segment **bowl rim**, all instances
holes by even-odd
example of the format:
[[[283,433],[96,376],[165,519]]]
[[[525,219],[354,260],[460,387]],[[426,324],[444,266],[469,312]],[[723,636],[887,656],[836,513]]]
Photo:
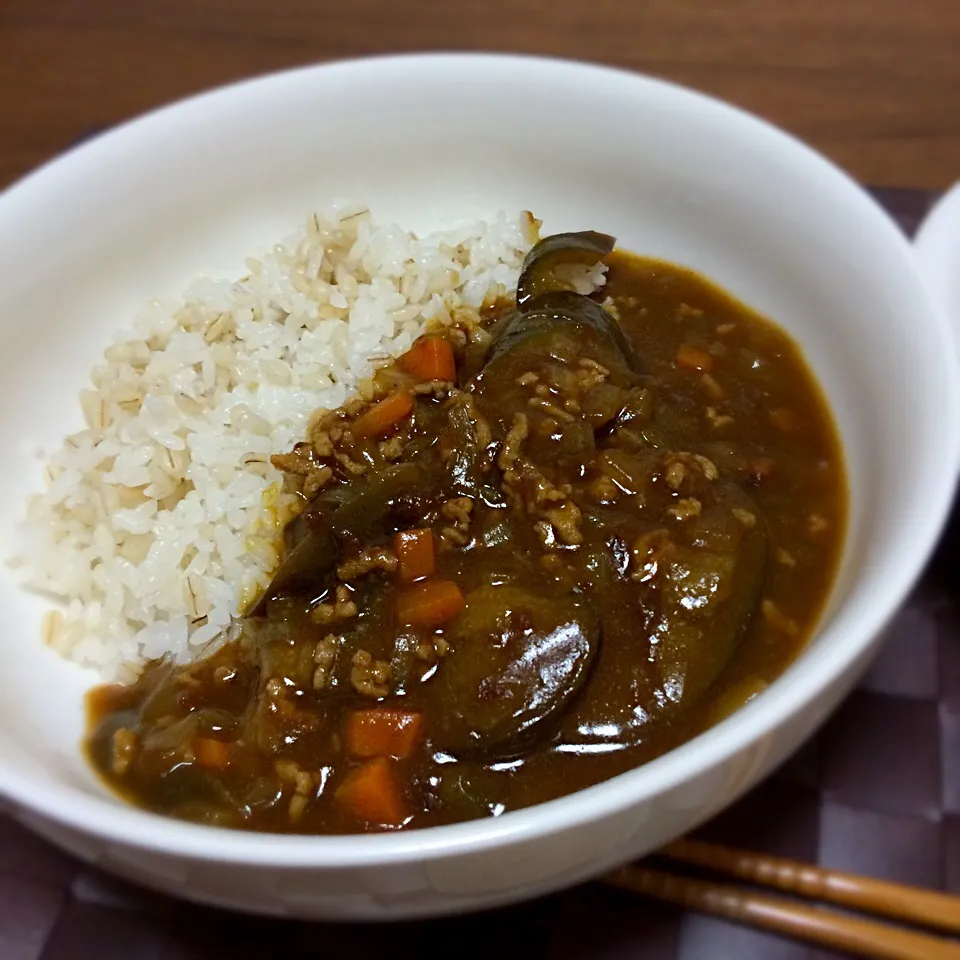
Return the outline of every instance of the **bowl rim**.
[[[694,778],[721,767],[809,706],[826,686],[857,666],[895,613],[919,577],[947,517],[960,467],[960,428],[944,433],[943,470],[926,492],[926,507],[896,574],[888,577],[885,598],[818,656],[818,669],[804,669],[801,657],[775,682],[776,696],[763,696],[692,740],[639,767],[575,793],[501,816],[405,832],[328,836],[278,835],[208,827],[174,820],[69,786],[54,791],[0,765],[0,796],[10,801],[12,812],[33,823],[32,815],[111,843],[166,855],[224,864],[341,869],[442,860],[465,853],[526,842],[571,830],[640,805]],[[948,357],[956,357],[954,330],[927,294],[909,241],[855,180],[800,140],[755,115],[703,93],[633,71],[576,60],[519,54],[433,52],[344,59],[307,65],[245,79],[178,100],[142,114],[70,148],[0,192],[0,212],[82,161],[95,161],[104,144],[134,139],[145,126],[174,119],[176,113],[219,106],[245,96],[250,89],[313,81],[317,76],[348,78],[350,71],[411,71],[425,66],[494,71],[507,64],[541,74],[539,82],[547,82],[550,75],[578,73],[584,80],[646,88],[666,98],[680,98],[776,143],[848,191],[867,227],[885,234],[923,298],[931,333],[942,337]],[[960,381],[954,376],[947,381],[953,404],[960,402]]]
[[[960,181],[954,183],[937,198],[918,227],[913,240],[913,245],[920,264],[921,272],[938,307],[942,310],[949,324],[960,339],[960,298],[955,280],[955,262],[960,254]]]

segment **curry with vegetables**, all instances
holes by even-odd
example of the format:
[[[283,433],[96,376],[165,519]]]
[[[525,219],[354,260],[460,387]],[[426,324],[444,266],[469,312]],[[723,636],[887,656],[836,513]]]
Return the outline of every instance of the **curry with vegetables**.
[[[189,665],[152,662],[134,685],[101,687],[91,694],[90,759],[109,784],[139,806],[192,821],[265,831],[343,833],[429,826],[502,813],[572,792],[633,768],[691,738],[763,690],[801,649],[829,592],[844,537],[846,486],[838,439],[817,385],[787,335],[691,271],[613,250],[614,240],[600,233],[548,236],[527,255],[514,302],[426,335],[394,363],[379,370],[365,395],[314,417],[306,440],[274,460],[302,507],[285,527],[283,557],[268,589],[217,651]],[[590,295],[578,291],[601,260],[608,265],[606,284]]]

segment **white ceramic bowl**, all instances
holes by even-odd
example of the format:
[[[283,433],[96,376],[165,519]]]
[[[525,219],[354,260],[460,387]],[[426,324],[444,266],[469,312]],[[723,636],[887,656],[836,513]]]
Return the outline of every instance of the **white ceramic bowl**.
[[[941,197],[920,226],[915,239],[915,248],[920,261],[921,273],[936,303],[940,306],[955,332],[960,331],[960,183],[957,183]]]
[[[760,698],[706,734],[642,768],[575,795],[497,819],[395,835],[313,838],[245,834],[169,821],[128,807],[104,791],[80,757],[81,694],[92,678],[43,649],[37,635],[42,603],[0,582],[0,626],[5,648],[0,681],[0,789],[14,815],[66,849],[119,874],[182,896],[247,910],[311,917],[384,918],[437,914],[509,902],[577,882],[652,848],[716,813],[784,759],[832,710],[871,659],[886,624],[928,558],[947,511],[958,467],[958,393],[952,332],[930,303],[904,237],[857,186],[814,152],[757,119],[708,98],[640,76],[565,62],[490,56],[417,56],[333,64],[271,76],[198,97],[130,123],[60,158],[0,196],[0,344],[0,447],[5,451],[0,518],[8,531],[39,471],[31,450],[52,443],[79,422],[75,398],[111,329],[120,326],[149,296],[178,294],[195,273],[240,274],[243,257],[299,223],[305,211],[337,194],[370,199],[379,213],[421,230],[453,218],[530,207],[551,231],[591,228],[612,232],[627,247],[699,269],[783,325],[799,340],[827,392],[842,434],[852,494],[849,535],[840,576],[818,635],[797,663]]]

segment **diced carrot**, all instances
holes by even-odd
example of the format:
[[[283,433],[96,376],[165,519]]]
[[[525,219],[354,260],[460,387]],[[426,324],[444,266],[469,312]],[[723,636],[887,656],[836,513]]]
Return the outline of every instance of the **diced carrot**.
[[[423,719],[421,713],[389,708],[373,708],[351,712],[347,719],[344,742],[347,753],[356,757],[366,758],[380,756],[389,756],[401,759],[408,757],[413,751],[419,741],[422,729]]]
[[[351,426],[352,434],[360,439],[384,437],[413,409],[414,401],[412,393],[404,390],[397,390],[374,405],[357,418]]]
[[[431,576],[435,568],[435,543],[432,531],[428,527],[398,532],[395,539],[395,550],[398,560],[398,575],[401,581],[410,583]]]
[[[456,376],[456,364],[453,349],[449,341],[443,338],[426,336],[418,339],[408,351],[399,358],[398,365],[406,372],[422,381],[453,381]]]
[[[230,761],[228,748],[226,743],[212,738],[196,737],[193,741],[193,749],[198,761],[202,766],[214,769],[222,769],[228,766]]]
[[[706,373],[710,373],[714,367],[714,357],[708,352],[685,342],[679,348],[676,355],[676,365],[682,369]]]
[[[335,799],[354,818],[373,824],[389,826],[401,826],[409,815],[395,774],[395,761],[384,757],[377,757],[349,773],[334,793]]]
[[[451,581],[436,579],[423,581],[405,589],[398,594],[396,607],[398,619],[404,624],[432,628],[438,627],[456,617],[464,608],[465,600],[459,587]]]

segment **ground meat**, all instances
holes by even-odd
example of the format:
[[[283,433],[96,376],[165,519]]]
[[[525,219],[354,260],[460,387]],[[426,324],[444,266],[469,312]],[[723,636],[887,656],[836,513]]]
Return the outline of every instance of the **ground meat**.
[[[291,822],[295,823],[299,821],[309,801],[309,797],[304,794],[295,793],[291,798],[288,810],[288,815]]]
[[[780,546],[775,552],[776,560],[781,564],[789,568],[795,567],[796,563],[796,559],[790,552]]]
[[[375,570],[380,570],[392,574],[396,569],[398,561],[394,552],[386,547],[374,547],[366,550],[337,567],[337,576],[344,582],[367,574]]]
[[[320,603],[313,607],[310,612],[311,619],[317,623],[331,623],[348,619],[356,615],[358,611],[356,605],[351,598],[350,592],[345,586],[339,585],[336,591],[336,600],[332,603]]]
[[[321,781],[320,774],[303,770],[296,762],[288,759],[281,759],[276,761],[274,768],[277,775],[281,782],[293,786],[293,792],[288,809],[288,816],[293,823],[299,821],[309,802],[316,794]]]
[[[437,659],[445,656],[449,649],[447,641],[440,636],[434,636],[434,637],[419,643],[415,650],[415,656],[420,660],[426,663],[430,664],[434,663]]]
[[[114,774],[118,776],[123,776],[135,758],[138,742],[137,734],[125,727],[120,727],[114,732],[112,740],[112,752],[111,767]]]
[[[539,520],[534,525],[534,529],[545,548],[554,548],[556,544],[556,538],[555,531],[551,523],[545,520]]]
[[[352,418],[360,414],[376,396],[376,391],[373,384],[368,383],[368,396],[360,395],[352,397],[343,404],[337,414],[348,418]],[[361,390],[364,384],[362,382],[357,385]]]
[[[575,418],[571,413],[555,404],[546,398],[536,396],[531,398],[528,402],[530,406],[540,410],[545,414],[561,422],[572,422]]]
[[[671,505],[669,511],[674,518],[681,521],[699,516],[702,511],[702,504],[697,498],[681,498]]]
[[[352,398],[337,411],[318,410],[312,417],[307,430],[309,443],[297,445],[291,453],[272,457],[273,464],[288,473],[303,477],[301,492],[309,499],[334,479],[334,465],[341,478],[348,479],[365,474],[373,462],[355,456],[354,441],[347,422],[366,409],[383,391],[376,383],[365,383],[360,385],[364,395]],[[396,460],[403,456],[406,440],[403,435],[395,435],[377,444],[377,451],[385,460]],[[439,382],[418,385],[417,393],[433,392],[438,396],[444,396],[452,385]]]
[[[378,446],[379,453],[386,459],[391,460],[399,459],[402,455],[404,449],[405,441],[403,437],[399,436],[394,436],[386,440],[380,442]]]
[[[582,357],[578,359],[578,366],[583,369],[595,371],[605,378],[609,375],[609,370],[597,361],[588,357]]]
[[[446,381],[434,380],[416,384],[413,388],[413,393],[420,396],[431,395],[439,399],[443,399],[450,393],[454,386],[452,382]]]
[[[529,423],[525,415],[517,413],[498,456],[497,464],[503,472],[503,489],[516,506],[522,506],[527,512],[547,521],[537,525],[537,532],[545,546],[553,546],[557,539],[568,545],[579,545],[583,539],[580,530],[580,509],[569,500],[571,489],[568,484],[558,488],[542,474],[532,462],[522,455],[523,442],[528,435]]]
[[[630,578],[637,582],[648,582],[656,576],[660,565],[673,545],[666,530],[661,529],[649,532],[639,537],[631,547]]]
[[[666,454],[664,458],[664,479],[667,486],[676,493],[693,494],[698,490],[698,474],[708,481],[714,481],[718,476],[718,471],[714,463],[707,458],[700,455],[683,452]]]
[[[611,477],[606,474],[601,474],[592,480],[588,489],[591,496],[601,503],[611,503],[617,500],[621,493],[620,489]]]
[[[294,793],[291,798],[288,810],[289,819],[293,822],[298,822],[304,811],[309,802],[315,795],[320,783],[320,775],[302,770],[297,770],[294,776]]]
[[[313,789],[314,783],[314,775],[302,770],[297,773],[295,780],[295,793],[305,796]]]
[[[468,342],[483,347],[487,346],[492,341],[492,335],[485,327],[483,321],[473,309],[458,309],[454,315],[454,325],[447,328],[447,335],[455,347],[461,350],[465,348]]]
[[[356,691],[364,695],[378,698],[386,696],[389,692],[389,684],[392,674],[392,668],[388,661],[374,659],[368,651],[361,649],[356,652],[352,658],[351,683]]]
[[[441,508],[441,515],[452,522],[456,529],[463,531],[468,527],[473,509],[473,500],[469,497],[458,497],[446,501]]]
[[[286,473],[301,476],[305,476],[316,470],[318,466],[312,445],[298,442],[290,452],[272,455],[269,460],[274,467]]]
[[[683,462],[678,460],[674,460],[667,465],[665,473],[665,480],[667,484],[672,490],[676,491],[680,489],[687,475],[687,469]]]
[[[783,614],[773,601],[768,599],[763,599],[761,606],[761,610],[765,619],[773,628],[786,633],[790,636],[794,636],[798,634],[799,630],[798,624],[792,619]]]
[[[474,423],[476,448],[479,450],[485,450],[491,444],[492,438],[492,433],[489,425],[485,417],[483,417],[477,409],[472,395],[460,393],[459,396],[465,398],[461,401],[465,404],[467,410]]]
[[[314,689],[319,690],[328,684],[333,670],[340,643],[340,638],[333,634],[328,634],[325,638],[318,642],[314,650],[313,660],[316,664],[312,684]]]
[[[520,470],[511,477],[508,483],[505,479],[504,488],[507,493],[514,492],[521,486],[526,492],[525,503],[527,511],[531,513],[542,512],[543,507],[562,502],[569,497],[571,490],[568,484],[561,487],[556,487],[528,461],[521,459],[519,463]]]
[[[441,529],[440,536],[442,543],[447,547],[459,547],[466,546],[470,541],[470,537],[465,533],[456,527],[452,526],[446,526]]]
[[[366,472],[368,465],[362,461],[355,460],[348,454],[339,450],[335,450],[333,456],[336,461],[348,475],[354,477],[362,475]]]
[[[333,472],[331,468],[326,466],[316,468],[304,478],[302,492],[306,498],[311,499],[318,492],[329,484],[333,477]]]
[[[605,381],[609,374],[609,370],[591,358],[583,357],[578,360],[578,384],[580,391],[584,393]]]
[[[706,408],[706,416],[709,423],[716,429],[732,424],[735,420],[732,416],[718,413],[717,409],[711,405]]]
[[[308,426],[307,434],[309,442],[318,458],[326,458],[332,456],[335,442],[342,433],[342,428],[338,425],[334,428],[337,422],[336,414],[322,409],[314,414]]]
[[[504,441],[497,460],[498,467],[506,474],[510,472],[520,456],[523,443],[529,432],[529,426],[527,418],[523,413],[517,413],[514,417],[511,427]]]
[[[565,545],[579,545],[584,540],[580,529],[581,517],[581,512],[575,503],[569,499],[558,505],[544,510],[543,514],[555,529],[557,536]]]
[[[446,329],[446,334],[447,338],[455,348],[461,350],[466,347],[468,340],[468,335],[467,330],[458,326],[451,326]]]
[[[693,454],[693,459],[699,467],[705,478],[709,481],[717,480],[719,472],[715,464],[705,456],[698,454]]]
[[[605,311],[616,320],[620,321],[620,313],[617,305],[612,297],[608,296],[603,300],[602,305]]]
[[[436,654],[435,646],[431,643],[423,642],[416,647],[415,654],[418,659],[431,664],[435,660]]]
[[[300,771],[299,765],[292,760],[281,758],[276,761],[274,765],[274,769],[278,777],[282,782],[291,783],[295,783],[297,776]]]
[[[812,536],[816,536],[828,529],[829,525],[827,519],[818,513],[813,513],[808,517],[807,524],[808,531]]]

